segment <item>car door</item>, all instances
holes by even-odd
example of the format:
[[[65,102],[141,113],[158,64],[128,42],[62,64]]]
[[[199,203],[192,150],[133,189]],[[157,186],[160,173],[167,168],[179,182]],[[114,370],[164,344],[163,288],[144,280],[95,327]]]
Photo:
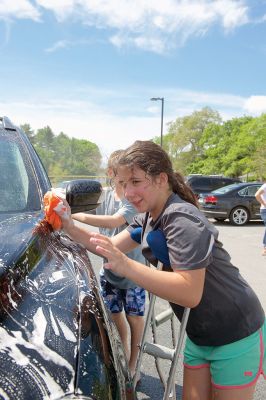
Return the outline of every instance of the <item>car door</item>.
[[[260,206],[259,202],[255,199],[255,194],[260,186],[259,184],[257,185],[249,185],[240,191],[239,190],[239,195],[240,195],[244,203],[242,204],[248,208],[250,215],[250,219],[260,219]]]

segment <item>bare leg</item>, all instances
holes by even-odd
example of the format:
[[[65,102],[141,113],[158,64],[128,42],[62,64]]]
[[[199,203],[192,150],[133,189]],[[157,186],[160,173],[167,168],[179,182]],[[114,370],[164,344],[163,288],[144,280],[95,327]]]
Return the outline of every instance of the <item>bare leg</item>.
[[[139,347],[142,337],[144,326],[145,321],[143,316],[139,316],[127,315],[127,319],[130,327],[131,337],[131,352],[129,360],[129,366],[132,376],[134,376],[136,365],[138,355],[139,351]]]
[[[211,384],[211,378],[209,368],[191,369],[184,367],[183,391],[182,400],[252,400],[254,393],[256,385],[241,389],[218,389],[214,388]]]
[[[183,387],[182,400],[211,400],[212,398],[211,380],[210,371],[208,367],[204,368],[192,369],[184,367]]]
[[[253,384],[255,385],[242,389],[223,389],[225,390],[217,389],[213,388],[213,396],[212,400],[252,400],[253,398],[254,393],[256,384]]]
[[[121,313],[112,313],[112,318],[117,328],[123,345],[125,350],[126,355],[128,360],[130,359],[130,354],[128,342],[128,328],[125,316],[123,312],[119,312]]]

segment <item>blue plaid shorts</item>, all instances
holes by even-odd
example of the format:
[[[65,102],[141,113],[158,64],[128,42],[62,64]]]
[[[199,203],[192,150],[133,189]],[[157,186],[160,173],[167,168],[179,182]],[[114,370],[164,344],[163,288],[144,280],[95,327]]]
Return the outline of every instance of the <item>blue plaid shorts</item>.
[[[111,283],[107,281],[103,275],[100,275],[100,279],[101,293],[103,297],[105,303],[108,309],[113,313],[119,313],[124,309],[126,314],[128,315],[143,316],[145,312],[145,289],[138,287],[125,289],[121,289],[114,287]]]

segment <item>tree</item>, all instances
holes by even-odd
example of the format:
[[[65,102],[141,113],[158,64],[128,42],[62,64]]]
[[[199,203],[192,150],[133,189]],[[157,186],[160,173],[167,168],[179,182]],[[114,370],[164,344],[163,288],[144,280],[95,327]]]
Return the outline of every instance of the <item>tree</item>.
[[[21,125],[20,126],[20,127],[25,133],[28,137],[32,144],[34,144],[34,138],[35,134],[33,129],[32,131],[32,129],[28,123],[26,123]]]
[[[222,120],[218,112],[206,107],[201,110],[193,112],[190,116],[186,116],[181,118],[177,118],[175,121],[170,123],[168,133],[166,136],[165,144],[164,148],[167,150],[175,168],[184,173],[191,172],[189,166],[197,158],[202,155],[202,146],[200,143],[201,138],[207,126],[214,123],[219,124],[223,121]]]
[[[48,126],[37,130],[37,132],[34,138],[34,146],[42,161],[47,171],[49,175],[50,173],[50,169],[54,163],[54,154],[53,143],[55,136],[50,127]]]
[[[97,145],[87,140],[70,138],[62,132],[57,137],[53,132],[49,126],[37,130],[35,135],[29,124],[25,124],[21,127],[26,133],[33,144],[47,171],[50,176],[79,175],[90,175],[94,176],[99,173],[101,161],[101,155]]]
[[[243,166],[243,159],[249,154],[247,145],[249,138],[240,135],[244,128],[252,119],[252,117],[242,117],[240,118],[235,118],[218,125],[213,123],[207,126],[198,144],[202,147],[202,154],[196,159],[192,163],[189,167],[190,171],[196,172],[195,171],[206,174],[223,174],[227,176],[239,176],[242,174]]]

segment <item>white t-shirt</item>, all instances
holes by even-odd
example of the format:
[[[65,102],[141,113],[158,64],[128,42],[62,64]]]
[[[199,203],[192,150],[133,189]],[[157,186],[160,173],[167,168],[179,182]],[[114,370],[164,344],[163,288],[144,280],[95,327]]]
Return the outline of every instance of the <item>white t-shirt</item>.
[[[264,183],[261,187],[263,190],[263,194],[262,192],[261,196],[266,204],[266,183]],[[265,206],[262,204],[261,203],[260,209],[266,209],[266,206]]]

